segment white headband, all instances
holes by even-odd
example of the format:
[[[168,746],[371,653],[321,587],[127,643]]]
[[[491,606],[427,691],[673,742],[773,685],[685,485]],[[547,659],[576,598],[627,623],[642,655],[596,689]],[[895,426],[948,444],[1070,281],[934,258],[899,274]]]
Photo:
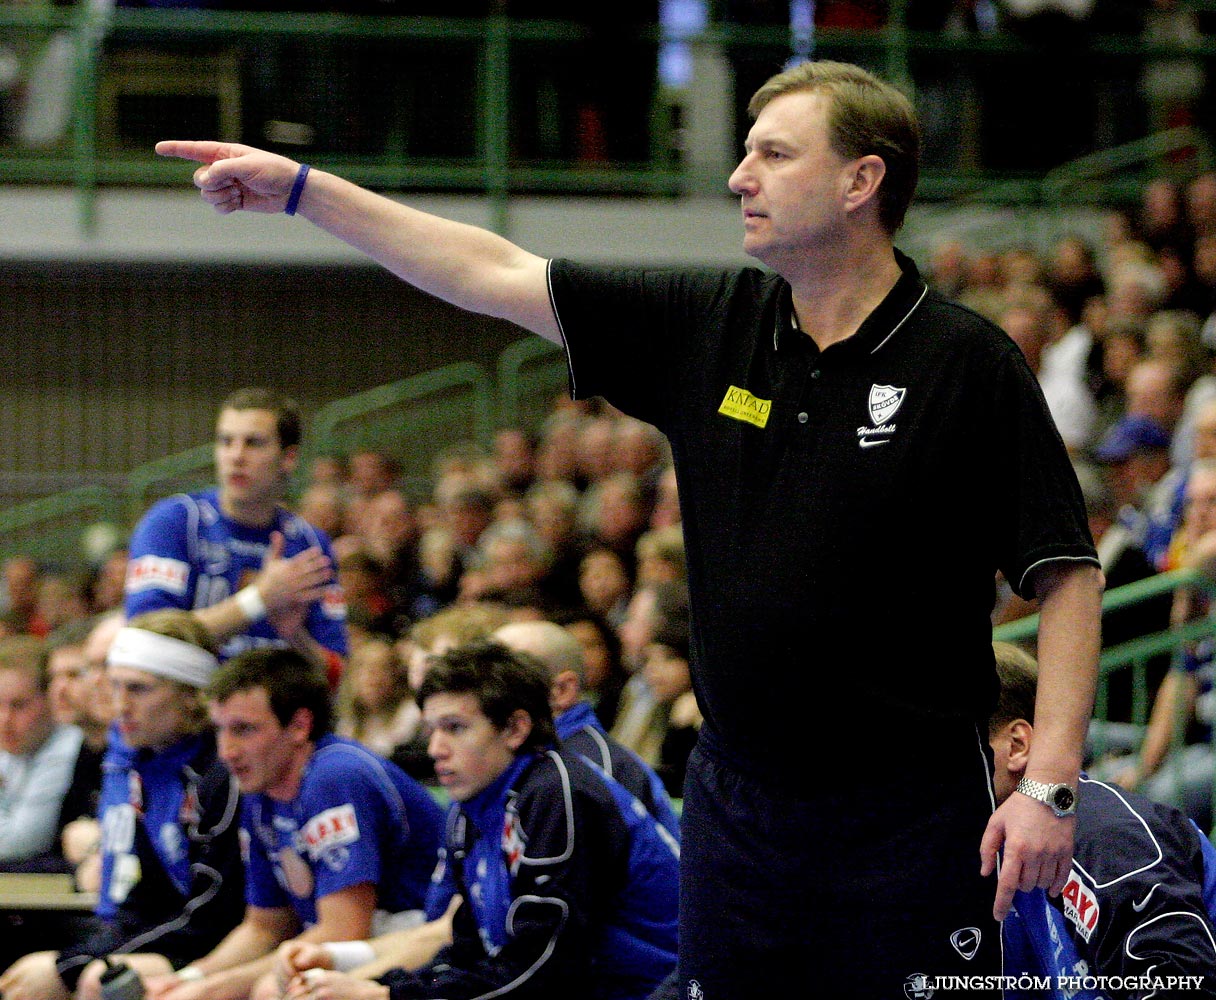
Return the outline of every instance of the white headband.
[[[125,626],[118,631],[109,649],[106,661],[108,665],[129,667],[171,679],[198,688],[206,687],[219,665],[217,658],[204,649],[187,642],[141,629]]]

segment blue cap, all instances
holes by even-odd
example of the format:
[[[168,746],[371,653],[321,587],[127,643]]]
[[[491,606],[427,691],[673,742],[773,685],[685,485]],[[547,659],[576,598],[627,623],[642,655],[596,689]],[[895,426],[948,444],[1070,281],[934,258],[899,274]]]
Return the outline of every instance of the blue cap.
[[[1170,449],[1171,435],[1158,423],[1150,417],[1139,415],[1126,415],[1109,429],[1095,451],[1096,458],[1103,463],[1117,463],[1125,461],[1138,452]]]

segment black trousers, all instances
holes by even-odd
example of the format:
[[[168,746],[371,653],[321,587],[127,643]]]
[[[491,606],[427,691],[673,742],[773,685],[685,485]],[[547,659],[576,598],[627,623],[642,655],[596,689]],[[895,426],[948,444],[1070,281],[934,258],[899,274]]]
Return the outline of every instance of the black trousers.
[[[884,770],[851,778],[826,739],[818,755],[808,755],[807,774],[814,778],[797,798],[728,766],[704,740],[690,758],[682,822],[679,995],[700,1000],[734,1000],[813,996],[882,1000],[921,995],[937,976],[998,976],[1003,972],[999,924],[991,917],[997,879],[979,877],[979,843],[992,810],[991,757],[976,728],[960,722],[953,733],[935,733],[927,752],[895,731],[882,734],[892,742]],[[1000,996],[995,992],[967,991],[967,997]]]

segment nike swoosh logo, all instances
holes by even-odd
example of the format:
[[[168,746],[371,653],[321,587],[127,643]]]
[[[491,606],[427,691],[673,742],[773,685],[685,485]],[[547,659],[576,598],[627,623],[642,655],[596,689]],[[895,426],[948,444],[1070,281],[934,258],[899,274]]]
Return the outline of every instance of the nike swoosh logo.
[[[889,439],[885,438],[874,440],[863,438],[859,439],[859,446],[863,448],[868,448],[886,444],[889,443]]]
[[[1139,903],[1133,902],[1132,907],[1135,912],[1142,912],[1148,903],[1159,884],[1155,884],[1146,895]]]

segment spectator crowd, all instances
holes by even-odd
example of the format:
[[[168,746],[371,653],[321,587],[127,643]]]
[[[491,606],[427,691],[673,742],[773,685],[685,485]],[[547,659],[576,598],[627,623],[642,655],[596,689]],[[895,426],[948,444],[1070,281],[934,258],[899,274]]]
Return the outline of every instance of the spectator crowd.
[[[71,874],[80,889],[100,893],[98,926],[68,927],[57,944],[12,937],[0,951],[4,997],[98,996],[101,956],[128,953],[155,1000],[278,995],[310,970],[343,994],[343,971],[376,972],[393,998],[511,981],[565,932],[554,976],[609,983],[602,996],[647,996],[674,962],[676,809],[701,717],[690,681],[687,583],[679,500],[668,445],[656,429],[598,402],[556,399],[539,428],[503,427],[490,442],[453,444],[436,457],[424,495],[405,480],[391,444],[319,457],[299,471],[282,457],[299,443],[278,428],[276,471],[297,471],[297,494],[226,596],[243,616],[148,609],[148,586],[186,589],[164,557],[113,546],[83,576],[49,571],[23,555],[4,563],[0,651],[0,869]],[[943,239],[925,270],[935,289],[991,318],[1021,347],[1077,468],[1108,587],[1187,567],[1216,578],[1216,172],[1148,183],[1136,211],[1110,213],[1100,242],[1066,234],[1049,247],[992,250]],[[1215,643],[1205,638],[1150,664],[1146,719],[1126,678],[1111,681],[1104,722],[1093,730],[1090,775],[1178,805],[1206,831],[1212,824]],[[586,907],[573,933],[535,901],[524,931],[506,935],[520,857],[533,858],[518,821],[549,847],[570,832],[543,797],[566,795],[619,882],[605,885],[591,862],[555,877],[580,880],[574,894]],[[275,413],[257,394],[223,406],[217,431],[218,512],[243,488],[247,511],[257,475],[223,454],[267,437],[237,414]],[[1211,616],[1209,591],[1190,587],[1107,618],[1107,645]],[[321,534],[316,566],[335,581],[277,598],[263,584],[290,563],[297,522]],[[344,622],[344,640],[326,640],[323,623],[286,651],[255,638],[259,620],[286,636],[314,606],[321,621]],[[192,936],[163,930],[177,902],[189,913],[202,896],[217,922]],[[994,625],[1034,610],[996,579]],[[466,860],[498,856],[482,840],[499,828],[510,877]],[[597,963],[636,957],[635,979],[616,982]],[[239,790],[244,844],[241,873],[231,809]],[[433,799],[457,803],[444,830]],[[543,895],[543,878],[531,878],[528,899]],[[200,863],[219,880],[197,885]],[[600,954],[605,926],[616,951]],[[475,888],[473,912],[457,898]],[[184,790],[165,776],[189,773]]]
[[[1216,439],[1216,173],[1207,172],[1182,181],[1161,176],[1144,184],[1138,205],[1108,213],[1099,239],[1066,234],[1046,249],[1015,247],[994,253],[943,239],[929,267],[936,288],[994,320],[1019,345],[1036,377],[1077,470],[1109,589],[1184,567],[1212,572],[1216,540],[1209,498]],[[1204,829],[1210,829],[1213,759],[1210,744],[1213,669],[1211,643],[1199,642],[1172,661],[1168,654],[1151,658],[1147,672],[1148,722],[1136,708],[1130,669],[1111,676],[1103,720],[1093,730],[1093,772],[1184,807]],[[1186,588],[1106,616],[1103,642],[1107,647],[1209,616],[1207,590]],[[994,623],[1014,620],[1033,610],[999,583]],[[1186,746],[1175,748],[1175,727],[1180,725]]]

